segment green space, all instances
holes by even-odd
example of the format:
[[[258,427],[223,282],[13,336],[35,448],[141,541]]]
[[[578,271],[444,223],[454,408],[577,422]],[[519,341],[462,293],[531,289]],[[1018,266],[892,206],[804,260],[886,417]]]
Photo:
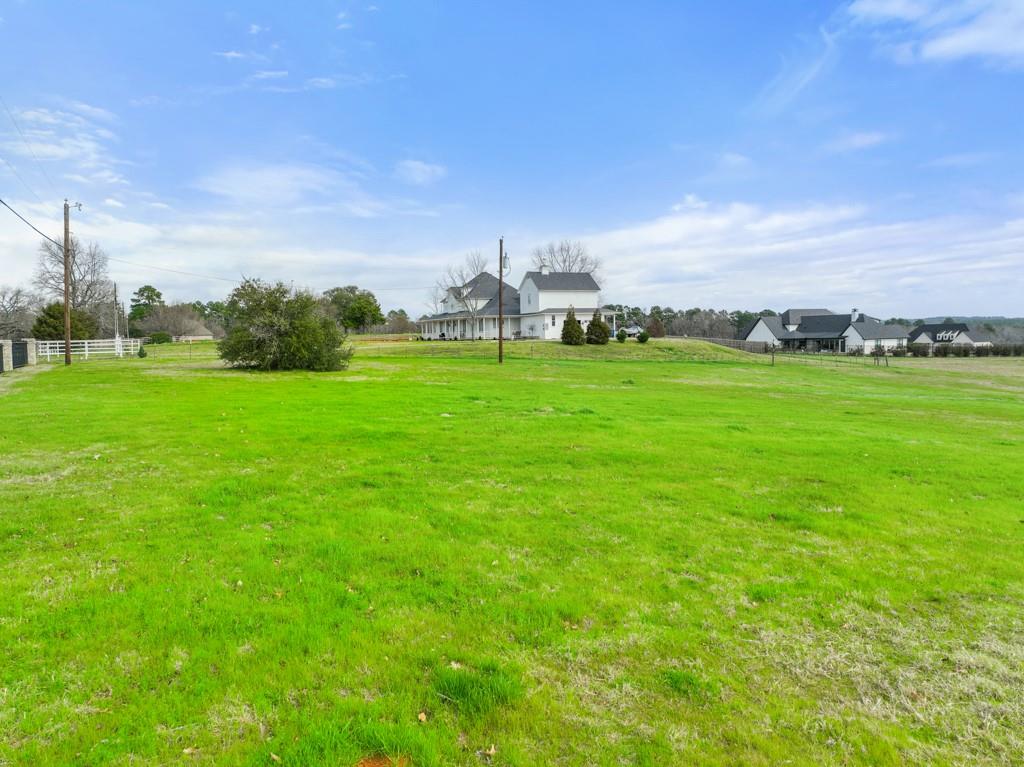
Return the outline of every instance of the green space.
[[[152,346],[148,357],[24,369],[0,377],[0,765],[359,765],[542,765],[1011,764],[1024,762],[1024,369],[1021,359],[893,360],[890,366],[780,362],[691,340],[568,347],[555,343],[509,342],[504,366],[495,365],[496,344],[404,342],[378,338],[359,342],[350,369],[336,373],[258,373],[225,369],[209,344]]]

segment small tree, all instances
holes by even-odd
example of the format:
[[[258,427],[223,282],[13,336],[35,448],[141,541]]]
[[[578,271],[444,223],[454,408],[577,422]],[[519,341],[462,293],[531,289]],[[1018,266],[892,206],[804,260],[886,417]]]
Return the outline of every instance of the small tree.
[[[227,303],[229,322],[226,336],[217,344],[221,357],[231,366],[267,370],[283,370],[302,369],[318,371],[340,370],[346,368],[353,351],[346,343],[346,335],[336,321],[330,317],[317,297],[306,291],[291,291],[282,281],[272,285],[255,279],[248,279],[232,292]]]
[[[566,316],[561,333],[561,340],[563,344],[572,345],[583,345],[586,339],[583,329],[575,316],[574,310],[570,308]]]
[[[637,341],[642,344],[646,344],[650,337],[650,334],[645,330],[640,332],[637,336]]]
[[[620,328],[616,334],[616,340],[620,343],[625,343],[627,339],[627,334],[624,328]]]
[[[34,338],[42,340],[64,340],[64,304],[59,302],[55,302],[44,307],[32,326],[32,334]],[[86,312],[72,308],[70,313],[71,325],[71,340],[91,339],[96,337],[98,330],[95,320]]]
[[[657,317],[653,317],[646,325],[646,331],[650,337],[660,338],[665,336],[666,332],[662,320]]]
[[[599,309],[595,311],[586,331],[586,341],[588,344],[601,345],[605,345],[609,343],[610,337],[610,328],[603,318]]]

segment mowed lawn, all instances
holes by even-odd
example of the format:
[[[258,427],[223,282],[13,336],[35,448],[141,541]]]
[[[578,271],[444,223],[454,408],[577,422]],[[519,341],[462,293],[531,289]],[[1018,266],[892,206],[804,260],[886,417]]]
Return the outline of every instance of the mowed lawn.
[[[150,358],[38,368],[0,378],[0,765],[251,765],[426,765],[825,764],[1018,764],[1024,762],[1024,367],[1019,360],[964,360],[956,365],[894,361],[891,368],[778,363],[688,343],[584,349],[568,360],[560,346],[516,344],[502,369],[487,357],[494,345],[365,344],[346,373],[240,373],[219,367],[210,350],[154,347]]]

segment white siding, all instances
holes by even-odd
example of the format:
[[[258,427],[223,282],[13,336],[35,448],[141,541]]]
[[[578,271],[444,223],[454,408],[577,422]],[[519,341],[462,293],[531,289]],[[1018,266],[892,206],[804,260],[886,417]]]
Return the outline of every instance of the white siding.
[[[531,279],[525,278],[521,284],[519,289],[520,293],[520,310],[524,315],[538,311],[540,307],[537,288]]]
[[[599,305],[599,291],[563,291],[541,290],[539,294],[539,304],[536,308],[542,311],[550,308],[587,307],[595,307]],[[525,312],[535,308],[528,305],[521,305],[521,310]]]
[[[772,344],[778,344],[778,340],[774,334],[767,326],[763,319],[759,319],[748,335],[745,340],[753,342],[762,342]]]

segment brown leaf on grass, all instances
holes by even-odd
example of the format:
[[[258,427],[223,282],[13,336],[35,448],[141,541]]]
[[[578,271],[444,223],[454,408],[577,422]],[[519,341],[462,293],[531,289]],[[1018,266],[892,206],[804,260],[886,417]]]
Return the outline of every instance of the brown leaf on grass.
[[[420,722],[426,722],[427,720],[427,715],[425,711],[421,711],[420,713],[419,711],[418,717],[417,717]]]
[[[272,752],[271,751],[270,756],[271,760],[275,762],[279,763],[281,762],[281,758],[277,755]]]

